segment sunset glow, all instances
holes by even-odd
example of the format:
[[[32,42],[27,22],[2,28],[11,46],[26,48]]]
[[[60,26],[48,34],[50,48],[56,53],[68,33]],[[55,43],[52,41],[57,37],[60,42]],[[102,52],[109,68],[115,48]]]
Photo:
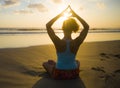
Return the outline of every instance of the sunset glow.
[[[84,19],[85,19],[88,24],[89,24],[91,28],[120,28],[120,10],[119,12],[120,4],[119,6],[120,0],[0,0],[0,27],[25,27],[30,28],[28,27],[39,28],[45,28],[45,24],[51,19],[57,15],[61,12],[69,5],[70,5],[75,12]],[[65,14],[60,18],[60,22],[62,22],[66,19],[71,15],[68,10],[68,12],[67,13],[63,13]]]
[[[63,15],[60,19],[59,21],[62,22],[68,18],[68,17],[72,16],[72,13],[70,13],[70,9],[68,9]]]

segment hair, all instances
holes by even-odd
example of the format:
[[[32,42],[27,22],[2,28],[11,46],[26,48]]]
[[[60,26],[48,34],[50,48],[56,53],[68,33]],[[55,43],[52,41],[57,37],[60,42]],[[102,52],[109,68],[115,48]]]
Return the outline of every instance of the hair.
[[[62,27],[63,32],[64,31],[71,32],[77,32],[79,30],[79,26],[75,19],[72,17],[70,17],[64,21]]]

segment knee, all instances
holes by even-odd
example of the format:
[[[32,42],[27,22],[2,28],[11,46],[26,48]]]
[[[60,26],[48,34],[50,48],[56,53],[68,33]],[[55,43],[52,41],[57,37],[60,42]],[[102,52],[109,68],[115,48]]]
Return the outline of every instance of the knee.
[[[47,62],[43,62],[42,66],[46,66]]]

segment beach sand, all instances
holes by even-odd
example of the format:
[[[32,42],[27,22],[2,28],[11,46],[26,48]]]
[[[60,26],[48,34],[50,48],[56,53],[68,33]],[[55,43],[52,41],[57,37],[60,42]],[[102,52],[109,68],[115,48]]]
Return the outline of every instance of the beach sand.
[[[47,59],[52,59],[56,61],[56,55],[55,50],[53,45],[48,45],[34,46],[23,48],[14,48],[0,49],[0,88],[81,88],[82,81],[86,88],[120,88],[120,41],[105,41],[103,42],[91,42],[83,43],[80,47],[76,57],[80,62],[80,78],[71,80],[57,80],[51,79],[42,66],[42,64],[43,62],[49,60]]]

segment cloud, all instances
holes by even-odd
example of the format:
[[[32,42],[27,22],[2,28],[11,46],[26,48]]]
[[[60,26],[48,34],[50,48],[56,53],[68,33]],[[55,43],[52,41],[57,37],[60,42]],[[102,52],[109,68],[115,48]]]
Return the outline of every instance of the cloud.
[[[20,0],[4,0],[3,4],[0,5],[3,7],[10,7],[15,5],[19,5],[20,4]]]
[[[98,8],[101,9],[105,9],[106,7],[105,3],[101,2],[98,2],[97,5]]]
[[[62,0],[53,0],[51,1],[57,4],[62,3],[64,1]]]
[[[32,11],[23,9],[24,10],[17,10],[13,12],[16,14],[29,14],[34,13]]]
[[[29,4],[28,7],[29,8],[37,9],[39,12],[45,12],[49,10],[44,6],[44,5],[40,3],[35,3],[37,4]]]

